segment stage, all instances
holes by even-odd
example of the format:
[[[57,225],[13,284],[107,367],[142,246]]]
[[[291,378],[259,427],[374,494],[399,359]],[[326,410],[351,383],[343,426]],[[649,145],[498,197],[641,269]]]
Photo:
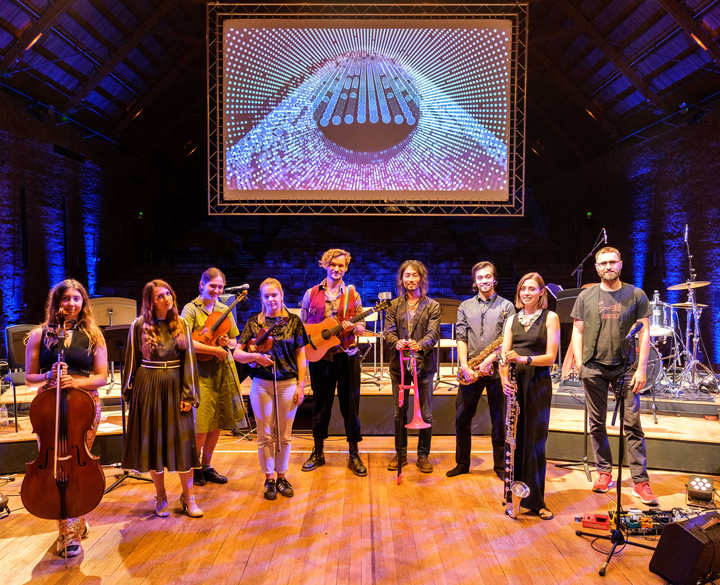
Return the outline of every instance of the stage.
[[[647,569],[652,552],[628,547],[615,556],[604,579],[596,573],[606,556],[591,549],[590,539],[576,536],[575,513],[606,511],[614,503],[614,493],[594,494],[583,471],[558,468],[548,463],[545,501],[556,517],[548,522],[527,514],[514,521],[501,513],[502,484],[492,471],[489,437],[474,438],[471,474],[448,479],[444,473],[454,465],[454,438],[435,437],[430,459],[436,470],[425,476],[415,468],[415,439],[410,440],[410,464],[404,468],[402,485],[396,485],[396,473],[385,470],[393,449],[390,437],[367,437],[359,447],[370,474],[365,478],[355,477],[347,468],[346,442],[336,438],[326,443],[326,466],[308,474],[299,471],[313,444],[307,434],[295,436],[288,477],[297,495],[268,502],[262,496],[263,476],[259,469],[255,443],[223,434],[215,454],[214,467],[231,478],[228,484],[197,487],[197,500],[205,515],[197,520],[178,513],[179,481],[174,475],[167,479],[171,516],[165,519],[154,516],[153,485],[128,479],[87,516],[91,527],[82,555],[65,562],[53,554],[57,523],[33,518],[22,509],[18,496],[23,476],[0,486],[0,492],[10,496],[11,516],[0,520],[0,572],[6,585],[77,583],[154,583],[318,584],[322,583],[527,584],[549,583],[646,585],[666,583]],[[685,474],[651,470],[651,483],[663,509],[684,506]],[[632,481],[624,480],[623,506],[647,509],[631,495]],[[113,480],[113,469],[106,469],[108,484]],[[595,545],[607,551],[605,542]]]
[[[682,397],[690,399],[660,398],[656,399],[657,425],[652,414],[651,393],[641,393],[641,415],[650,464],[656,469],[720,475],[720,425],[717,420],[720,401],[706,394],[698,395],[695,401],[690,393]],[[547,453],[549,459],[567,461],[580,461],[585,454],[584,435],[584,406],[582,388],[554,384]],[[35,394],[34,389],[22,386],[17,389],[20,414],[20,433],[15,433],[12,411],[12,392],[6,392],[2,397],[10,412],[10,426],[0,429],[0,473],[23,473],[27,462],[34,459],[37,453],[36,441],[27,416],[28,407]],[[394,432],[393,399],[389,377],[378,368],[366,367],[364,371],[360,412],[361,424],[365,436],[391,436]],[[99,391],[103,406],[103,415],[93,450],[104,466],[119,462],[122,452],[122,421],[120,411],[120,389],[117,382],[108,394],[108,385]],[[457,390],[451,368],[443,366],[441,382],[433,393],[433,436],[454,436]],[[311,428],[312,394],[308,378],[307,387],[308,398],[297,412],[294,433],[309,433]],[[473,424],[473,435],[490,435],[490,418],[486,397],[482,396]],[[329,428],[330,435],[343,436],[345,428],[336,400]],[[617,425],[611,426],[614,400],[609,396],[607,425],[610,436],[617,436]],[[243,396],[248,396],[250,380],[246,379],[243,385]],[[593,461],[592,450],[588,439],[587,459]]]

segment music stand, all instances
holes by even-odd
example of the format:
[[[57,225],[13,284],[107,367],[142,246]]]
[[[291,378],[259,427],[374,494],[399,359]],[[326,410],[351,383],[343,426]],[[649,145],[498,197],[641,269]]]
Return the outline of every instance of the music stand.
[[[573,323],[574,319],[570,316],[578,296],[582,292],[583,288],[575,288],[559,291],[557,292],[556,303],[556,310],[561,324]],[[583,459],[579,461],[575,461],[559,464],[554,464],[554,467],[563,468],[576,466],[582,464],[584,468],[588,482],[592,481],[591,472],[588,461],[588,412],[586,403],[584,401],[584,452]],[[562,361],[560,361],[560,368],[562,372]],[[561,356],[561,348],[559,347],[558,352]],[[561,379],[561,385],[563,380]]]
[[[130,325],[117,325],[106,327],[103,331],[107,348],[108,360],[112,362],[120,362],[120,371],[122,371],[124,360],[124,353],[130,329]],[[122,473],[115,475],[116,481],[103,492],[106,494],[117,488],[121,483],[127,479],[132,479],[149,482],[153,482],[150,478],[142,477],[140,474],[123,470]],[[125,402],[121,392],[121,412],[123,443],[124,445],[126,430]]]
[[[112,327],[116,325],[128,325],[132,323],[137,316],[137,304],[135,300],[131,299],[116,297],[98,297],[89,299],[97,324],[101,327]],[[109,363],[111,370],[110,383],[106,392],[107,396],[111,393],[112,389],[117,383],[115,379],[114,361],[108,358]]]

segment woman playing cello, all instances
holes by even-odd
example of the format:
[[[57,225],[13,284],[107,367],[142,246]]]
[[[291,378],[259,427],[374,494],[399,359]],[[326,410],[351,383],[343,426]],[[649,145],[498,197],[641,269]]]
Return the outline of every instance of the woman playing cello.
[[[26,358],[26,384],[31,385],[41,385],[37,394],[56,388],[58,377],[61,388],[73,388],[85,391],[92,397],[95,407],[95,417],[91,430],[86,435],[87,451],[92,446],[100,419],[101,407],[97,389],[107,383],[107,349],[102,333],[95,322],[87,293],[82,284],[71,278],[57,284],[50,292],[46,307],[46,315],[44,323],[32,331],[28,339]],[[57,553],[69,557],[76,556],[82,552],[80,540],[88,535],[88,527],[85,517],[58,520],[59,532],[57,540]],[[64,319],[66,323],[76,322],[75,328],[65,332],[65,361],[58,361],[58,313],[61,309],[65,312]],[[68,419],[72,418],[72,412],[67,412]]]

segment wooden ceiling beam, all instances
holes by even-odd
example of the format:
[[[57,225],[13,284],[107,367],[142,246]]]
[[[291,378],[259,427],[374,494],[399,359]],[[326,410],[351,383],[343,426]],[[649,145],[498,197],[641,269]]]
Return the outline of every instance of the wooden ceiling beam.
[[[577,157],[580,162],[584,162],[588,159],[585,154],[575,141],[562,129],[553,117],[552,117],[528,94],[526,98],[527,103],[534,115],[538,116],[548,128],[552,130],[570,149]]]
[[[557,84],[561,87],[604,129],[614,138],[618,138],[619,134],[617,130],[595,103],[593,102],[571,82],[569,78],[560,70],[554,62],[543,53],[541,49],[537,48],[531,53],[541,64],[544,68],[555,80]]]
[[[39,19],[24,31],[18,41],[6,54],[0,62],[0,72],[10,69],[19,61],[22,56],[57,20],[76,0],[55,0],[42,15]]]
[[[719,67],[720,65],[720,48],[700,23],[696,22],[692,16],[684,9],[680,3],[675,0],[656,0],[673,18],[677,23],[709,56]]]
[[[196,56],[202,52],[204,45],[196,45],[185,54],[158,82],[154,84],[153,88],[139,100],[129,109],[124,117],[113,129],[111,135],[118,135],[144,110],[172,83],[178,75],[185,70],[188,65]]]
[[[591,22],[586,19],[568,0],[561,0],[557,3],[573,21],[583,34],[589,38],[605,56],[652,105],[657,109],[663,111],[668,111],[669,107],[642,78],[617,52],[600,33]]]
[[[164,125],[164,130],[158,134],[155,140],[146,147],[144,155],[146,160],[151,159],[155,153],[172,134],[174,132],[185,123],[188,118],[199,110],[202,106],[207,104],[207,96],[204,92],[188,105],[184,111],[174,117],[171,121]]]
[[[72,110],[78,107],[81,102],[100,84],[105,77],[113,71],[142,40],[145,35],[149,34],[156,25],[162,20],[172,7],[174,3],[172,0],[164,0],[150,15],[135,32],[132,36],[128,38],[113,54],[74,94],[71,99],[67,101],[63,108],[66,110]]]

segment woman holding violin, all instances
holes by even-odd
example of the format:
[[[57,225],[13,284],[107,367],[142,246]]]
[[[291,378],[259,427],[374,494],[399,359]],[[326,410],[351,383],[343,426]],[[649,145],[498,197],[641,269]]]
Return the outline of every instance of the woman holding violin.
[[[560,340],[560,325],[558,315],[548,309],[547,290],[543,279],[538,273],[532,272],[523,276],[517,286],[515,305],[519,311],[508,319],[505,325],[502,349],[502,363],[516,362],[517,366],[515,385],[508,380],[506,368],[500,368],[504,393],[510,397],[514,393],[520,410],[516,426],[516,446],[514,464],[514,479],[525,483],[530,490],[528,495],[521,500],[520,505],[531,510],[544,520],[553,519],[553,513],[547,508],[544,497],[545,489],[546,463],[545,447],[549,429],[552,389],[550,370],[555,360]]]
[[[198,408],[200,395],[196,360],[188,326],[178,313],[176,296],[170,285],[161,280],[153,280],[144,286],[141,314],[132,324],[128,338],[126,359],[123,374],[123,396],[131,404],[121,466],[143,473],[149,472],[156,490],[155,515],[166,518],[169,514],[164,471],[179,473],[182,488],[181,505],[190,517],[201,517],[203,512],[196,505],[193,490],[193,468],[199,469],[200,465],[195,440],[195,419],[193,408]]]
[[[204,485],[208,482],[223,484],[227,482],[227,477],[221,475],[211,466],[213,454],[219,438],[221,430],[233,428],[239,421],[245,421],[245,413],[237,370],[231,354],[237,343],[236,338],[239,332],[233,316],[230,312],[224,322],[229,325],[227,332],[218,336],[212,346],[193,338],[194,351],[197,355],[201,402],[197,411],[196,432],[196,446],[201,458],[202,469],[195,470],[193,482],[197,485]],[[182,316],[190,326],[191,332],[202,332],[209,321],[215,320],[229,308],[219,300],[226,283],[224,274],[218,268],[210,268],[203,273],[199,285],[199,296],[183,308]],[[213,359],[203,360],[203,356],[209,356]]]
[[[87,292],[81,283],[71,278],[57,284],[49,293],[44,323],[30,333],[27,344],[26,359],[26,384],[41,386],[31,406],[31,419],[34,431],[39,437],[40,454],[37,460],[29,465],[22,489],[23,502],[30,512],[44,518],[57,517],[59,530],[57,541],[57,554],[71,558],[83,552],[80,540],[88,535],[88,525],[84,515],[77,517],[67,517],[68,513],[58,515],[46,512],[60,501],[65,510],[77,509],[76,501],[99,503],[105,486],[104,476],[97,460],[90,453],[102,412],[97,389],[107,383],[107,349],[102,333],[94,319]],[[65,439],[64,449],[73,456],[66,460],[47,465],[43,462],[53,458],[53,434],[57,442],[55,394],[68,398],[58,417]],[[70,462],[91,461],[94,475],[91,488],[87,479],[74,477]],[[35,481],[44,471],[52,475],[43,488],[34,486]],[[63,496],[58,498],[61,482],[58,472],[60,466],[65,475]],[[68,444],[67,437],[83,437],[85,445]],[[76,430],[78,422],[88,425]],[[80,407],[85,415],[79,420]],[[44,432],[52,428],[49,438]]]
[[[268,278],[260,285],[261,312],[248,320],[240,337],[238,345],[234,352],[234,357],[238,362],[254,365],[249,374],[252,379],[250,398],[257,425],[259,461],[265,475],[264,498],[275,501],[278,492],[285,497],[293,497],[294,491],[286,477],[291,449],[292,427],[297,409],[304,399],[307,363],[304,346],[308,344],[309,340],[299,316],[289,313],[283,304],[284,296],[282,286],[276,279]]]

